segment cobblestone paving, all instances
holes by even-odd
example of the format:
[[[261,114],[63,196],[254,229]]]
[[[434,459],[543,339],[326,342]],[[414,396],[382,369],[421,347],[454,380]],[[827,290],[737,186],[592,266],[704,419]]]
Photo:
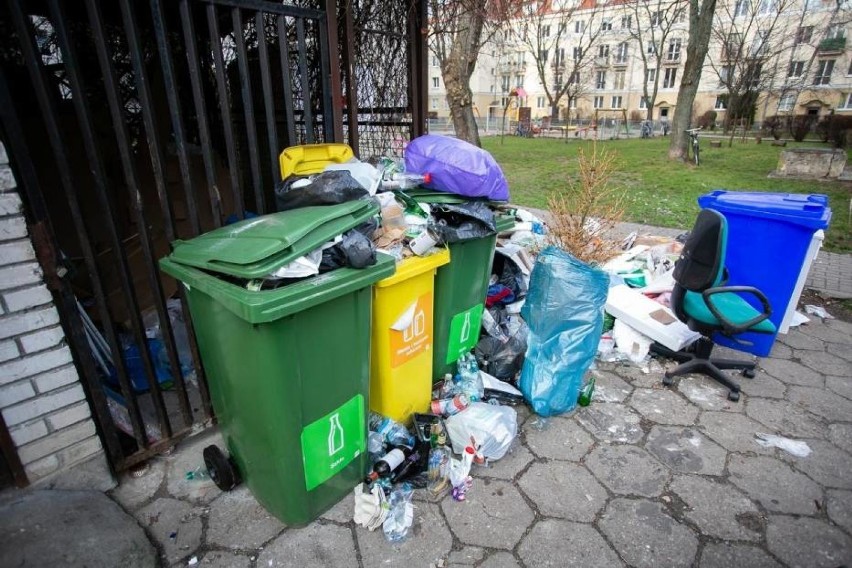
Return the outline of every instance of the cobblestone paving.
[[[169,457],[157,458],[142,478],[125,478],[111,496],[136,518],[159,549],[164,566],[185,566],[195,556],[199,566],[404,567],[453,566],[509,567],[570,566],[704,567],[801,566],[836,567],[852,563],[852,324],[815,321],[780,337],[772,357],[762,360],[756,379],[742,378],[743,394],[738,404],[727,401],[724,390],[704,377],[681,378],[674,389],[663,389],[659,364],[646,374],[636,367],[602,365],[593,405],[541,424],[525,407],[519,409],[520,434],[509,454],[488,468],[474,468],[474,485],[466,502],[416,500],[415,524],[407,541],[392,546],[379,531],[371,533],[351,522],[352,500],[349,496],[309,526],[289,529],[265,512],[244,487],[223,495],[210,481],[186,481],[185,474],[200,465],[202,447],[221,442],[215,433],[188,442]],[[806,458],[756,444],[757,432],[782,435],[805,441],[812,451]]]

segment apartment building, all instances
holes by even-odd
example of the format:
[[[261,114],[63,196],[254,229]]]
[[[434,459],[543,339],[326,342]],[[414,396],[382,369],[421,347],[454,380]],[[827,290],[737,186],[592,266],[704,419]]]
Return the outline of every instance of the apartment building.
[[[686,57],[689,30],[688,5],[682,0],[609,0],[606,4],[592,0],[580,0],[580,4],[554,1],[521,16],[481,50],[471,84],[476,112],[481,117],[500,117],[508,106],[510,115],[517,106],[530,106],[533,119],[551,116],[590,119],[597,109],[602,115],[620,116],[622,108],[633,119],[650,115],[655,120],[665,120],[673,115]],[[787,0],[720,0],[714,15],[713,33],[693,109],[693,117],[714,109],[720,122],[728,114],[759,122],[772,115],[852,113],[852,49],[847,38],[852,28],[852,2],[845,0]],[[437,117],[449,116],[438,59],[432,56],[429,72],[429,110]],[[552,107],[555,92],[564,94]]]

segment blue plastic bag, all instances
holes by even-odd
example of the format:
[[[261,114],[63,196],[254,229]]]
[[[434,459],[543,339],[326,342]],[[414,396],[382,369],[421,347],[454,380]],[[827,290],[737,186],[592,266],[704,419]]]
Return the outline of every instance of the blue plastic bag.
[[[529,290],[522,314],[530,329],[526,356],[518,386],[527,401],[538,415],[551,416],[572,410],[576,406],[584,375],[595,357],[603,325],[603,310],[608,292],[609,278],[605,272],[587,265],[561,249],[552,246],[547,248],[539,255],[531,275]]]
[[[509,197],[508,183],[500,167],[490,153],[468,142],[447,136],[425,135],[414,139],[405,149],[405,166],[407,172],[431,175],[431,182],[424,187],[440,191],[449,192],[469,197],[483,197],[495,201],[508,201]]]

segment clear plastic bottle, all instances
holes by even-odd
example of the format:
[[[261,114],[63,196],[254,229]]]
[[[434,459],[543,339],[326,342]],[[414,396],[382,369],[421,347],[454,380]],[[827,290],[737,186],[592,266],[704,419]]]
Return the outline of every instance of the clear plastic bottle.
[[[476,359],[472,352],[467,352],[458,359],[457,365],[459,377],[458,391],[466,395],[471,402],[481,401],[484,395],[484,387]]]
[[[369,429],[382,435],[389,446],[406,446],[413,449],[415,443],[415,439],[403,425],[389,418],[384,417],[375,413],[370,413],[369,424]]]
[[[389,511],[388,515],[383,524],[383,532],[387,540],[391,542],[399,542],[405,539],[413,522],[413,506],[412,502],[413,488],[407,483],[400,483],[396,487],[390,494],[388,499]]]

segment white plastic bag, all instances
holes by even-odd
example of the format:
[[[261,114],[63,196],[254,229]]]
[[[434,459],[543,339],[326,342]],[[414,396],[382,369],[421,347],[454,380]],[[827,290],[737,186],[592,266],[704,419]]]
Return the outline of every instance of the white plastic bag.
[[[466,446],[470,445],[473,436],[480,453],[486,458],[496,460],[502,458],[506,453],[517,434],[517,413],[513,408],[506,406],[499,406],[486,403],[474,402],[466,409],[461,412],[446,419],[447,432],[452,443],[453,451],[457,454],[463,454]]]

